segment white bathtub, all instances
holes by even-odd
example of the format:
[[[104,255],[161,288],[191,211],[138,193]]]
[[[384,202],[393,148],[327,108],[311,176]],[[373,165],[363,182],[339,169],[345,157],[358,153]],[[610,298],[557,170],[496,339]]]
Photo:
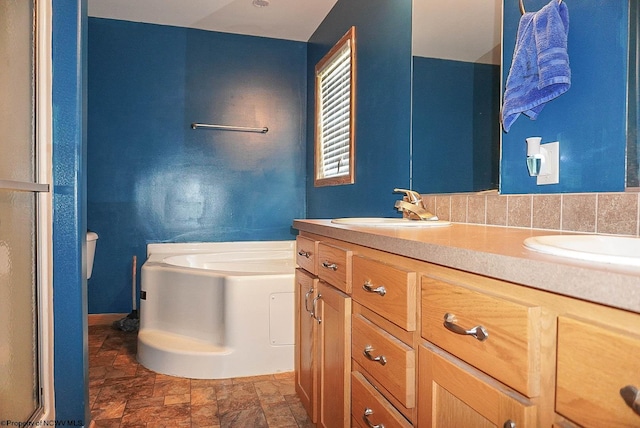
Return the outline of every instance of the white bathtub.
[[[295,241],[269,241],[261,242],[204,243],[190,244],[148,244],[147,259],[142,267],[141,280],[140,327],[138,338],[137,359],[143,366],[160,373],[188,378],[213,379],[259,375],[293,370],[294,354],[294,299]]]

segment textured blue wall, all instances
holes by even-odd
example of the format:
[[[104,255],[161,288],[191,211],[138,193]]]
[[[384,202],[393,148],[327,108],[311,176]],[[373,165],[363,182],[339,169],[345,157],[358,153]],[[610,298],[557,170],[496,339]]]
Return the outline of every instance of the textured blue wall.
[[[307,213],[310,218],[328,218],[340,216],[399,216],[393,204],[400,196],[392,193],[394,187],[408,187],[410,183],[410,145],[411,44],[411,0],[339,0],[329,14],[309,40],[308,50],[307,161]],[[356,146],[355,185],[313,187],[314,125],[314,66],[348,30],[352,26],[356,26],[357,40]]]
[[[569,27],[568,51],[572,73],[572,84],[569,91],[547,104],[535,122],[523,116],[519,117],[509,132],[503,135],[501,170],[501,193],[525,193],[596,192],[624,190],[625,183],[627,35],[628,0],[598,0],[589,2],[567,1],[570,22]],[[537,186],[535,177],[529,177],[526,165],[526,138],[530,136],[541,136],[544,142],[560,141],[560,183],[556,185]],[[518,2],[510,0],[504,2],[503,60],[503,83],[507,76],[512,59],[519,16]],[[528,11],[538,11],[548,0],[529,0],[525,2]]]
[[[86,62],[86,0],[53,0],[52,62],[53,68],[53,238],[54,367],[55,406],[57,420],[81,421],[88,426],[88,379],[87,304],[84,253],[86,224],[85,193],[85,138]]]
[[[88,187],[88,227],[99,234],[93,275],[89,282],[89,313],[127,312],[131,310],[131,258],[137,254],[139,267],[145,260],[146,243],[163,241],[178,242],[212,241],[273,240],[293,239],[292,219],[304,217],[305,167],[306,43],[111,20],[91,18],[89,22]],[[190,129],[191,122],[270,128],[267,134]]]
[[[413,106],[412,119],[413,159],[413,187],[421,193],[441,193],[485,190],[498,187],[500,130],[499,126],[500,66],[420,57],[413,57]]]

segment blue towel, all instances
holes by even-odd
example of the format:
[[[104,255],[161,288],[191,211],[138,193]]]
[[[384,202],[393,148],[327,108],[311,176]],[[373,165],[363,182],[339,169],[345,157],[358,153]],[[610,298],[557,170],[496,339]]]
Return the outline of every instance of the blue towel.
[[[571,81],[571,73],[567,51],[567,40],[569,25],[568,9],[564,2],[552,0],[537,13],[525,13],[520,19],[512,63],[506,83],[501,118],[504,131],[508,132],[511,126],[522,112],[532,120],[536,119],[546,103],[564,93],[569,89]]]

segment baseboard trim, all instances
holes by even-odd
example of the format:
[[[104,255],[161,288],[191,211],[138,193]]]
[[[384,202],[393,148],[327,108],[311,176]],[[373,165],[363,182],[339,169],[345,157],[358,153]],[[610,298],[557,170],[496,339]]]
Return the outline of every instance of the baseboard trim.
[[[109,313],[105,314],[88,314],[88,326],[99,325],[111,325],[115,321],[117,321],[127,316],[127,313]]]

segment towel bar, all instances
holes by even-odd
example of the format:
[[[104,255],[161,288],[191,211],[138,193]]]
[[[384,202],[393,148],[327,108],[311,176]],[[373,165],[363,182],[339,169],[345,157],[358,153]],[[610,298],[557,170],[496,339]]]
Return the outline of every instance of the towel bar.
[[[256,128],[252,127],[232,126],[221,125],[217,125],[198,123],[192,123],[190,128],[195,129],[201,128],[221,130],[232,131],[248,132],[265,133],[269,132],[267,127]]]
[[[524,5],[524,1],[523,0],[519,0],[519,5],[521,14],[527,13],[526,12]],[[559,5],[562,1],[563,0],[558,0],[558,3]]]

